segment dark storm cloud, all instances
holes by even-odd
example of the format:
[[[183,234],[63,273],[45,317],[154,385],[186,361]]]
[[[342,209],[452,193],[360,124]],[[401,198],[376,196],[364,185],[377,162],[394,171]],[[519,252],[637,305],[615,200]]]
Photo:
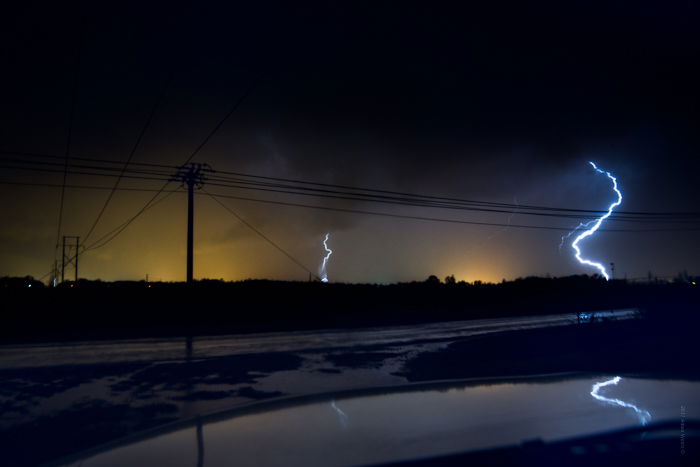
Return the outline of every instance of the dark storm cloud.
[[[614,153],[643,167],[667,163],[668,178],[662,178],[664,188],[681,182],[698,147],[695,132],[697,98],[695,60],[698,50],[690,20],[696,8],[689,3],[664,7],[651,4],[593,4],[550,2],[539,6],[515,2],[504,5],[454,10],[435,8],[347,7],[321,10],[291,38],[278,68],[273,67],[266,85],[268,102],[259,112],[275,115],[277,139],[286,141],[289,163],[313,171],[315,166],[338,165],[345,177],[354,178],[353,168],[373,167],[405,187],[427,178],[431,187],[456,165],[478,175],[496,165],[539,173],[564,168],[594,154],[608,154],[616,164]]]
[[[146,111],[169,70],[174,74],[171,98],[196,106],[214,115],[225,110],[239,88],[260,74],[263,81],[249,101],[255,110],[247,116],[261,133],[277,126],[281,139],[314,131],[319,140],[349,139],[376,142],[392,161],[421,162],[428,152],[447,163],[468,152],[450,150],[465,146],[473,152],[510,152],[534,147],[541,156],[555,160],[588,146],[624,138],[641,126],[661,133],[690,131],[697,98],[694,62],[699,48],[689,21],[696,9],[690,3],[665,6],[637,2],[633,8],[624,3],[545,2],[537,5],[512,2],[489,6],[402,6],[372,2],[368,5],[328,3],[306,8],[263,5],[197,5],[162,8],[129,4],[107,8],[87,5],[75,11],[32,9],[13,28],[22,34],[11,53],[18,68],[34,67],[19,76],[36,80],[53,67],[64,73],[51,73],[52,92],[69,88],[75,42],[83,38],[79,104],[89,109],[92,102],[99,102],[103,126],[122,125],[138,104]],[[24,99],[45,88],[46,82],[28,82],[33,93],[19,93]],[[100,115],[83,116],[84,124],[100,120]],[[316,150],[306,157],[321,159]],[[354,157],[362,159],[362,151],[353,151]]]

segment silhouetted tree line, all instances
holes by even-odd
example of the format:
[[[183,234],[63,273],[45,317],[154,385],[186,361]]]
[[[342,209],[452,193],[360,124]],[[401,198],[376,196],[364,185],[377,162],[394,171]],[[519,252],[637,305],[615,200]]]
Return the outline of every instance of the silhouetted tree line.
[[[48,287],[30,278],[0,278],[0,299],[3,305],[0,314],[0,340],[45,339],[50,338],[67,339],[196,334],[215,334],[252,331],[355,327],[514,316],[569,313],[627,308],[637,308],[656,317],[672,316],[675,310],[697,310],[698,287],[689,282],[629,283],[623,280],[606,281],[598,277],[579,275],[559,278],[527,277],[495,284],[458,282],[450,275],[443,281],[432,275],[425,281],[384,285],[254,280],[231,282],[220,280],[200,280],[192,284],[137,281],[110,282],[81,280]]]

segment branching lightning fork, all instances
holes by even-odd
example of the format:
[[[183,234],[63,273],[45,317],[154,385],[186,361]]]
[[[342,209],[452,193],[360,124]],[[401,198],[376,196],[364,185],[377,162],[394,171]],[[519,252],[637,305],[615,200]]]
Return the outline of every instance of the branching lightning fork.
[[[559,247],[560,252],[561,250],[564,246],[566,241],[567,240],[573,235],[581,229],[585,227],[588,227],[591,223],[595,222],[595,219],[592,220],[584,223],[584,222],[581,223],[577,226],[571,231],[561,237],[561,241]]]
[[[605,279],[609,281],[609,276],[605,268],[602,264],[586,259],[581,256],[581,251],[579,246],[579,242],[595,233],[599,229],[601,225],[612,213],[614,209],[622,203],[622,194],[618,188],[616,177],[609,172],[598,168],[595,163],[589,162],[594,169],[599,173],[606,175],[612,181],[613,189],[617,195],[617,200],[610,205],[607,211],[604,215],[593,221],[579,225],[574,231],[582,227],[586,227],[593,223],[593,226],[576,237],[571,245],[575,252],[575,256],[579,263],[596,268]]]

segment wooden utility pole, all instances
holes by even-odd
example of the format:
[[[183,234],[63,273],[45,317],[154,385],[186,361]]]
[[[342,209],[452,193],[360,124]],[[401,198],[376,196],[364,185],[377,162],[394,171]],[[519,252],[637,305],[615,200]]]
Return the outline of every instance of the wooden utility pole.
[[[186,279],[188,284],[194,281],[193,276],[194,256],[193,252],[194,242],[194,191],[195,187],[199,189],[203,186],[205,179],[203,171],[212,171],[208,164],[192,163],[189,166],[181,167],[175,179],[182,181],[187,187],[188,193],[188,210],[187,233],[187,252]]]
[[[75,274],[74,277],[74,281],[77,282],[78,278],[79,243],[80,236],[63,236],[62,255],[61,278],[61,282],[65,282],[65,273],[66,267],[73,265]]]

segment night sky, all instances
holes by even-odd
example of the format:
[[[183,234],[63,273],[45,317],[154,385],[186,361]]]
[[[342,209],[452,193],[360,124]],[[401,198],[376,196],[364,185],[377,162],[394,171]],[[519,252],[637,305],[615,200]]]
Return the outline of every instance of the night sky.
[[[609,180],[589,167],[589,160],[616,175],[625,199],[619,211],[638,213],[625,220],[613,216],[603,230],[582,244],[587,257],[616,265],[616,277],[672,277],[683,271],[700,273],[698,159],[700,14],[698,2],[605,1],[483,2],[453,8],[433,1],[413,6],[406,2],[324,2],[300,7],[298,2],[198,2],[155,5],[123,2],[23,3],[5,11],[0,29],[2,68],[0,85],[0,275],[29,275],[46,280],[54,260],[65,155],[91,159],[81,164],[128,160],[152,111],[153,117],[134,152],[128,170],[145,168],[136,164],[182,165],[223,120],[223,124],[191,159],[219,171],[505,204],[495,212],[412,206],[206,185],[207,192],[235,197],[218,199],[315,274],[323,255],[322,237],[329,231],[332,255],[327,272],[331,281],[387,283],[454,274],[457,280],[497,281],[532,275],[594,274],[573,259],[568,245],[559,251],[560,237],[587,217],[526,215],[521,205],[602,211],[616,199]],[[141,215],[109,243],[80,257],[80,276],[91,279],[184,280],[187,196],[174,181],[163,194],[180,189]],[[195,277],[234,280],[253,278],[307,280],[310,274],[205,194],[196,196]],[[117,178],[75,174],[71,167],[66,179],[61,235],[87,235]],[[92,244],[138,212],[155,193],[127,189],[160,190],[164,181],[124,177],[86,244]],[[478,225],[373,215],[366,212],[494,224]],[[348,212],[293,206],[289,203],[362,212]],[[223,119],[243,96],[230,118]]]

